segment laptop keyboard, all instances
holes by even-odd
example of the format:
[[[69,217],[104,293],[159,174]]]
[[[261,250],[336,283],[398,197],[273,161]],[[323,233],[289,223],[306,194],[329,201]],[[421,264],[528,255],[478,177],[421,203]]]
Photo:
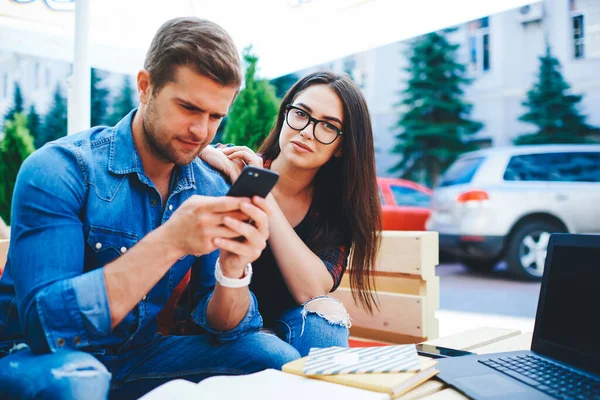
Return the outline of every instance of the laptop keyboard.
[[[556,364],[532,355],[524,355],[526,356],[503,357],[486,360],[477,360],[481,363],[500,372],[512,377],[549,395],[559,399],[600,399],[600,381],[588,377]]]

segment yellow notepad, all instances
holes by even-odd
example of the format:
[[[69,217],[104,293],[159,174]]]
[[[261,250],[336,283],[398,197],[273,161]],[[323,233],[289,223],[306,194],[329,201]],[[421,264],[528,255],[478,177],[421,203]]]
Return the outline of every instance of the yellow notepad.
[[[282,369],[285,372],[325,381],[359,388],[377,392],[386,393],[395,398],[403,394],[429,379],[439,372],[434,368],[437,361],[423,357],[419,357],[421,361],[421,370],[417,372],[379,373],[351,374],[325,375],[315,375],[307,376],[303,374],[304,366],[307,356],[284,365]]]

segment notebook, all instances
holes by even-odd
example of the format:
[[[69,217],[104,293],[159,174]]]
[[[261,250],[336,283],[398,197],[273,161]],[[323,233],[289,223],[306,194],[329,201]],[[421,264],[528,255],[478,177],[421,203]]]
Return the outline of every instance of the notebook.
[[[435,367],[437,360],[419,357],[420,363],[420,371],[416,372],[373,373],[356,374],[316,375],[305,375],[309,378],[368,390],[374,392],[385,393],[394,398],[398,397],[434,376],[438,373]],[[283,365],[282,371],[289,373],[304,376],[304,369],[308,356]]]
[[[247,375],[237,376],[219,376],[208,378],[197,384],[180,379],[176,379],[162,385],[143,396],[139,400],[161,400],[165,399],[188,400],[212,400],[233,399],[256,400],[278,400],[282,399],[291,400],[332,400],[336,399],[353,400],[391,400],[389,395],[331,383],[306,378],[272,369],[268,369],[263,371]]]
[[[408,345],[398,345],[375,347],[351,348],[336,347],[322,348],[311,348],[306,360],[303,372],[304,375],[323,375],[346,374],[377,373],[404,372],[410,371],[417,372],[422,368],[414,343]]]

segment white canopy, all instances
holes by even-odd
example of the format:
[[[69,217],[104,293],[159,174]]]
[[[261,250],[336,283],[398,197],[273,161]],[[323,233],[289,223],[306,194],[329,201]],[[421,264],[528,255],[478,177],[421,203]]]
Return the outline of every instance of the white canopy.
[[[20,0],[0,0],[0,49],[47,58],[73,62],[74,66],[69,86],[69,134],[88,128],[90,124],[90,67],[135,75],[143,63],[145,53],[156,30],[165,20],[178,16],[193,15],[217,22],[231,34],[240,51],[251,43],[259,59],[259,75],[271,78],[362,51],[527,4],[533,0],[268,0],[243,1],[239,0],[76,0]]]
[[[271,78],[358,52],[530,3],[535,0],[301,0],[162,0],[89,0],[90,61],[92,66],[111,71],[134,74],[142,65],[145,53],[153,35],[162,22],[175,16],[192,15],[214,20],[231,33],[240,50],[252,43],[258,57],[261,76]],[[73,42],[75,14],[73,10],[73,0],[0,0],[0,49],[67,61],[74,60]],[[304,48],[299,54],[297,45],[290,45],[290,38],[298,39]],[[49,6],[66,9],[71,11],[55,11]]]

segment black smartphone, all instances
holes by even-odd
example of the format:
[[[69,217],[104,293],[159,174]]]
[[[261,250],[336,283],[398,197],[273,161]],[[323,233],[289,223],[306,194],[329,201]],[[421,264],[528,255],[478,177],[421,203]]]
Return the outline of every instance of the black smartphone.
[[[426,344],[416,344],[417,353],[422,356],[433,358],[443,358],[463,356],[470,355],[475,354],[467,351],[449,348]]]
[[[243,197],[249,197],[258,196],[264,198],[266,197],[278,181],[279,175],[275,172],[265,169],[258,168],[250,166],[246,166],[231,187],[226,196]]]

